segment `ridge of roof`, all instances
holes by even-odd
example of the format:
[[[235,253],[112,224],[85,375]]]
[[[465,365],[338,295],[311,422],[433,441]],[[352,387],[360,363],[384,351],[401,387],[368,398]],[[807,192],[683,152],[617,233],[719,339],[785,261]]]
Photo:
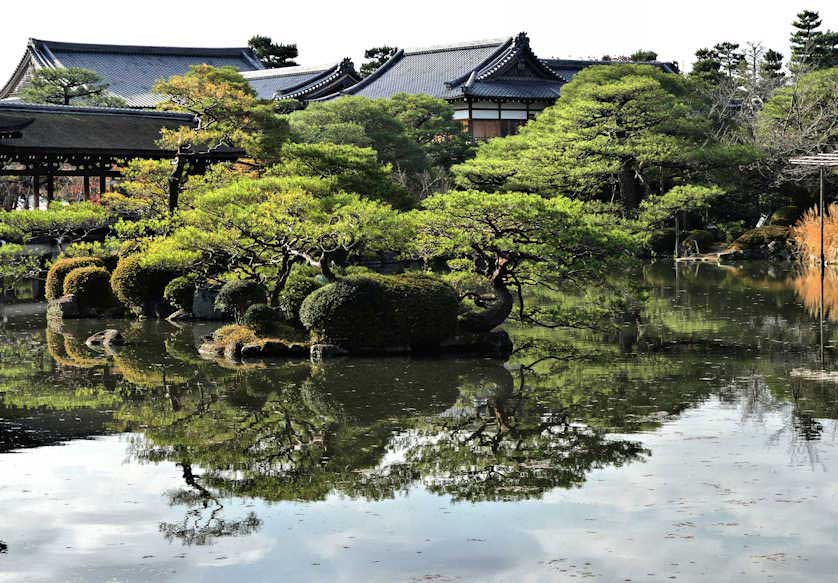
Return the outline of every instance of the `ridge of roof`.
[[[351,87],[334,95],[335,97],[345,95],[352,95],[367,86],[372,82],[380,77],[396,63],[404,57],[405,53],[404,49],[398,49],[387,61],[370,74],[362,79]],[[325,96],[325,98],[330,98],[333,96]]]
[[[360,77],[359,73],[354,69],[354,64],[350,58],[345,58],[332,67],[313,77],[303,81],[282,91],[277,91],[277,97],[289,99],[294,99],[302,96],[306,94],[315,93],[323,87],[336,80],[340,79],[344,76],[350,76],[357,83]]]
[[[241,73],[245,79],[263,79],[283,77],[309,73],[321,73],[335,68],[336,64],[317,66],[308,67],[296,66],[273,68],[268,68],[251,71],[246,71]]]
[[[38,104],[15,101],[0,100],[0,112],[23,112],[69,114],[92,115],[107,115],[136,116],[140,117],[191,121],[195,119],[194,115],[189,113],[152,110],[145,110],[133,108],[96,107],[50,104]]]
[[[448,44],[435,45],[424,47],[418,47],[402,49],[405,55],[411,55],[450,51],[457,50],[464,50],[497,46],[505,43],[512,37],[503,37],[505,38],[488,39]]]
[[[189,47],[167,46],[135,45],[126,45],[53,41],[34,38],[29,38],[30,44],[41,45],[50,50],[59,50],[96,53],[111,53],[165,55],[178,55],[189,56],[196,55],[219,56],[237,56],[243,53],[250,57],[255,57],[251,47]]]

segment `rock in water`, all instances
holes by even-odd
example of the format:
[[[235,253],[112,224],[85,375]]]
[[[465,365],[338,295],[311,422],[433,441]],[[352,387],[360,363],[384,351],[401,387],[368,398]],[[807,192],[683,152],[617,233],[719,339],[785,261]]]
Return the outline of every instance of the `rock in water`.
[[[120,346],[125,344],[125,339],[119,331],[115,329],[107,329],[90,336],[86,341],[87,346],[102,346],[106,347],[115,346]]]

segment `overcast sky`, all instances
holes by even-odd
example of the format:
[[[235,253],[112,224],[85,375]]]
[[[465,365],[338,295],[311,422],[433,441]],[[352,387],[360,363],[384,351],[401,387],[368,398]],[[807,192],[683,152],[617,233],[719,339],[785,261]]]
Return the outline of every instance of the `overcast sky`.
[[[678,61],[684,66],[690,64],[695,49],[725,40],[743,42],[757,40],[787,55],[790,24],[796,13],[805,8],[819,11],[827,27],[838,30],[838,2],[827,0],[708,0],[684,2],[680,0],[649,0],[517,1],[507,0],[458,1],[421,0],[414,2],[371,0],[330,2],[313,0],[291,2],[152,0],[119,3],[112,0],[92,0],[23,2],[13,0],[0,3],[0,77],[4,83],[23,54],[27,38],[95,43],[196,46],[244,46],[252,34],[268,35],[278,41],[298,43],[301,65],[320,65],[351,56],[358,65],[365,48],[384,44],[411,47],[511,36],[523,30],[529,33],[535,52],[542,57],[594,57],[629,54],[639,48],[657,50],[661,59]]]

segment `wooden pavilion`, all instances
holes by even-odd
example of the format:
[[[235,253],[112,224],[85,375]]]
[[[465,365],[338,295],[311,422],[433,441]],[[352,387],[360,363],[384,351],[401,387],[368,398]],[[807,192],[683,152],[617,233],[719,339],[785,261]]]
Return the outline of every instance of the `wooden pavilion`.
[[[55,177],[82,177],[84,198],[90,198],[90,178],[99,180],[99,193],[106,192],[108,178],[119,177],[126,162],[133,159],[173,159],[174,199],[176,203],[178,185],[182,177],[177,174],[185,168],[189,173],[202,173],[212,163],[236,160],[243,152],[227,148],[210,151],[177,151],[161,147],[158,142],[163,129],[176,129],[183,126],[196,127],[197,119],[190,114],[128,109],[42,105],[0,101],[0,176],[31,177],[33,189],[33,208],[40,208],[41,189],[45,188],[47,203],[53,200],[55,192]]]

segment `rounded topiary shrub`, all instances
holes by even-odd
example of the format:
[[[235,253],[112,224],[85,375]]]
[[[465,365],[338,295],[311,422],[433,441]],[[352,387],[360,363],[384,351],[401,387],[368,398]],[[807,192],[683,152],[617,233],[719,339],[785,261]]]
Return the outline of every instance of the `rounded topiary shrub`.
[[[60,298],[64,293],[64,281],[67,275],[73,270],[81,267],[94,266],[103,266],[102,260],[96,257],[70,257],[56,260],[50,268],[48,272],[45,287],[45,295],[48,300],[54,300]]]
[[[272,329],[277,318],[277,314],[275,309],[263,303],[250,305],[244,313],[241,323],[252,330],[259,335],[263,335],[269,333]]]
[[[190,275],[175,277],[164,288],[163,296],[170,304],[179,309],[187,312],[191,312],[193,307],[193,303],[196,287],[196,280],[194,276]]]
[[[431,276],[420,274],[404,274],[395,276],[373,275],[349,277],[316,290],[305,299],[300,310],[300,320],[311,332],[315,341],[339,346],[351,352],[379,352],[432,349],[456,332],[459,301],[455,291],[451,286]]]
[[[215,301],[215,308],[234,316],[237,321],[240,321],[248,307],[254,304],[262,303],[266,303],[266,292],[264,287],[260,284],[256,282],[248,280],[239,280],[237,279],[226,282],[219,291]]]
[[[288,278],[278,299],[278,307],[284,320],[293,325],[300,326],[299,312],[303,302],[309,295],[322,286],[314,277],[306,276],[295,272]]]
[[[121,258],[111,276],[111,287],[116,297],[134,313],[147,316],[162,315],[167,306],[163,296],[165,286],[179,274],[173,269],[157,265],[143,265],[141,255],[128,255]]]
[[[110,273],[104,268],[99,266],[92,265],[77,268],[68,273],[64,280],[63,289],[63,295],[74,295],[80,307],[86,310],[94,308],[106,308],[114,305],[113,296],[110,286]]]

